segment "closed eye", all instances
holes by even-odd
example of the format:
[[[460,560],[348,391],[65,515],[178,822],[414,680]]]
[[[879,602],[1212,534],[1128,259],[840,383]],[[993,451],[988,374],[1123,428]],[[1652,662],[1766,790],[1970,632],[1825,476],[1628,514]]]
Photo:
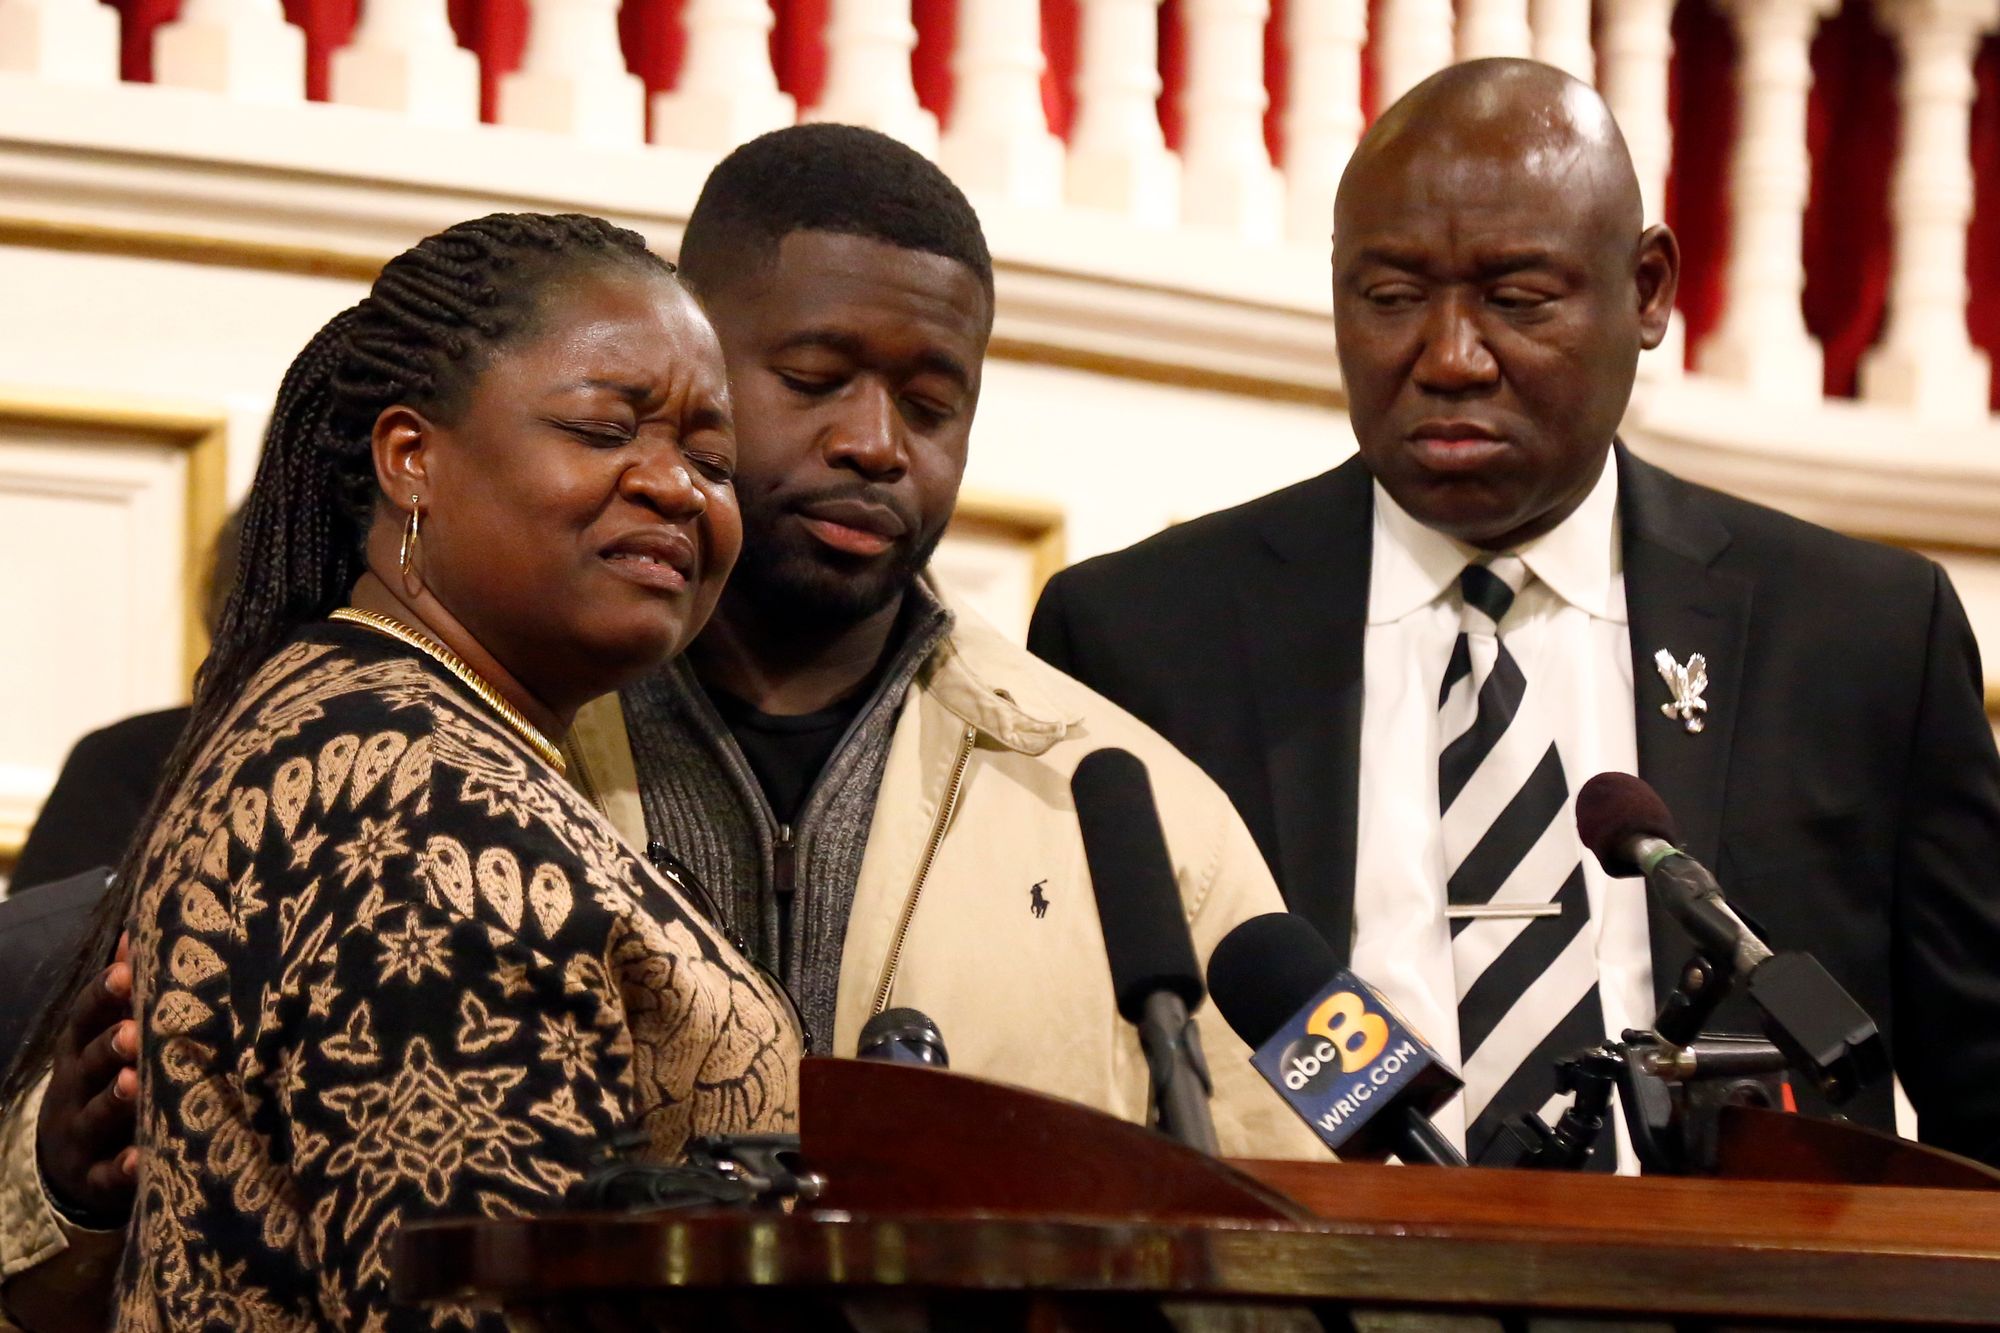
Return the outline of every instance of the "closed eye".
[[[845,381],[844,377],[810,376],[780,370],[774,372],[783,384],[792,391],[808,397],[822,397],[838,389]]]
[[[598,448],[615,448],[630,443],[633,438],[631,429],[611,423],[597,422],[559,421],[554,423],[560,429],[586,444]]]
[[[1522,311],[1535,309],[1546,304],[1555,298],[1545,293],[1514,287],[1495,289],[1488,297],[1489,303],[1500,309],[1508,311]]]
[[[1412,284],[1404,283],[1378,284],[1364,291],[1364,297],[1378,309],[1390,310],[1407,308],[1423,301],[1423,291]]]
[[[727,484],[734,480],[734,460],[724,455],[699,451],[690,451],[685,453],[687,461],[712,480]]]

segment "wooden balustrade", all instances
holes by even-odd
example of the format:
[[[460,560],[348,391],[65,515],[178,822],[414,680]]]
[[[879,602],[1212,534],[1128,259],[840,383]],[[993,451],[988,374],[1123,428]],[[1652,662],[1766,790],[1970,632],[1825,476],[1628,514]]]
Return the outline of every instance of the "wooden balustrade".
[[[717,156],[758,133],[804,118],[870,124],[933,154],[982,204],[1203,232],[1252,249],[1291,245],[1323,254],[1337,180],[1370,114],[1452,59],[1530,54],[1600,84],[1630,145],[1648,221],[1666,220],[1676,148],[1673,30],[1677,6],[1720,9],[1736,42],[1727,236],[1703,248],[1709,263],[1727,254],[1719,324],[1694,351],[1698,370],[1765,402],[1801,404],[1823,397],[1823,356],[1802,310],[1804,235],[1814,160],[1807,132],[1813,38],[1841,0],[1378,0],[1340,0],[1248,0],[1081,0],[1045,11],[1073,26],[1064,137],[1051,132],[1044,6],[1024,0],[958,0],[948,43],[933,33],[924,79],[911,74],[920,33],[909,0],[625,0],[623,11],[673,28],[675,56],[663,72],[649,67],[651,141]],[[1923,421],[1963,426],[1988,419],[1990,360],[1968,325],[1968,283],[1968,234],[2000,238],[2000,222],[1974,216],[1975,61],[2000,20],[2000,0],[1846,0],[1868,9],[1900,59],[1896,169],[1882,190],[1894,231],[1882,332],[1860,363],[1860,396]],[[620,0],[527,0],[518,68],[459,44],[477,0],[357,0],[358,23],[336,39],[314,28],[314,51],[331,51],[330,100],[473,133],[482,56],[497,82],[493,119],[601,145],[636,147],[648,134],[644,86],[620,46]],[[256,104],[303,100],[307,38],[278,0],[186,0],[171,21],[148,27],[166,7],[133,0],[0,0],[0,75],[85,86],[115,79],[119,9],[151,51],[154,80]],[[809,88],[772,61],[770,40],[775,22],[818,24]],[[1161,22],[1174,24],[1178,75],[1163,89]],[[1282,104],[1269,106],[1267,74],[1281,67]],[[292,6],[303,23],[339,6]],[[1175,110],[1171,140],[1159,114],[1163,94]],[[1679,321],[1664,359],[1678,367]],[[1833,378],[1844,385],[1853,345]]]

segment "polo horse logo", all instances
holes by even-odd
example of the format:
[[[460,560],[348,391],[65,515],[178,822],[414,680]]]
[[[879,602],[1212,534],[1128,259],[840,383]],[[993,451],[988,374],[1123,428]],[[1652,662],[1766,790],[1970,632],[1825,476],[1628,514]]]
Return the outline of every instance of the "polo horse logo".
[[[1030,903],[1032,915],[1038,919],[1045,917],[1049,909],[1050,904],[1043,891],[1046,884],[1046,880],[1036,882],[1030,889]]]

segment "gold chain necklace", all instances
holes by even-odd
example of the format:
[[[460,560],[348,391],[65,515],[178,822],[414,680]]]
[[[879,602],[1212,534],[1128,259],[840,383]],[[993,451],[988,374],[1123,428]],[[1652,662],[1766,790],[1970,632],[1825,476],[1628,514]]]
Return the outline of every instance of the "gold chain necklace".
[[[540,757],[560,774],[566,774],[566,764],[559,750],[491,685],[451,650],[431,637],[393,618],[363,609],[343,607],[332,612],[329,619],[362,625],[417,649],[445,668],[499,715]]]

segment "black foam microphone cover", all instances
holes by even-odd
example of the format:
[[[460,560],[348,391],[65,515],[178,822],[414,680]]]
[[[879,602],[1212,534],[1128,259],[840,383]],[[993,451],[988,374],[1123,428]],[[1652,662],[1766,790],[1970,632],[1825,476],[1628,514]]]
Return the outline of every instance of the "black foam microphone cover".
[[[885,1010],[872,1016],[864,1026],[857,1040],[857,1058],[901,1063],[917,1063],[942,1068],[949,1068],[948,1053],[937,1024],[924,1012],[908,1007],[898,1007]]]
[[[1311,924],[1295,914],[1278,911],[1245,920],[1224,936],[1213,952],[1208,965],[1208,986],[1216,1007],[1246,1045],[1256,1051],[1319,992],[1341,967],[1331,948]]]
[[[1577,793],[1574,809],[1579,841],[1594,854],[1607,875],[1617,878],[1641,876],[1642,868],[1631,858],[1629,848],[1635,839],[1650,836],[1678,846],[1680,839],[1673,817],[1661,797],[1641,778],[1621,772],[1605,772],[1588,779]]]
[[[1147,771],[1131,752],[1116,748],[1093,751],[1082,759],[1072,777],[1071,787],[1119,1011],[1129,1022],[1139,1022],[1148,997],[1162,989],[1178,995],[1190,1011],[1202,1003],[1204,989]]]

